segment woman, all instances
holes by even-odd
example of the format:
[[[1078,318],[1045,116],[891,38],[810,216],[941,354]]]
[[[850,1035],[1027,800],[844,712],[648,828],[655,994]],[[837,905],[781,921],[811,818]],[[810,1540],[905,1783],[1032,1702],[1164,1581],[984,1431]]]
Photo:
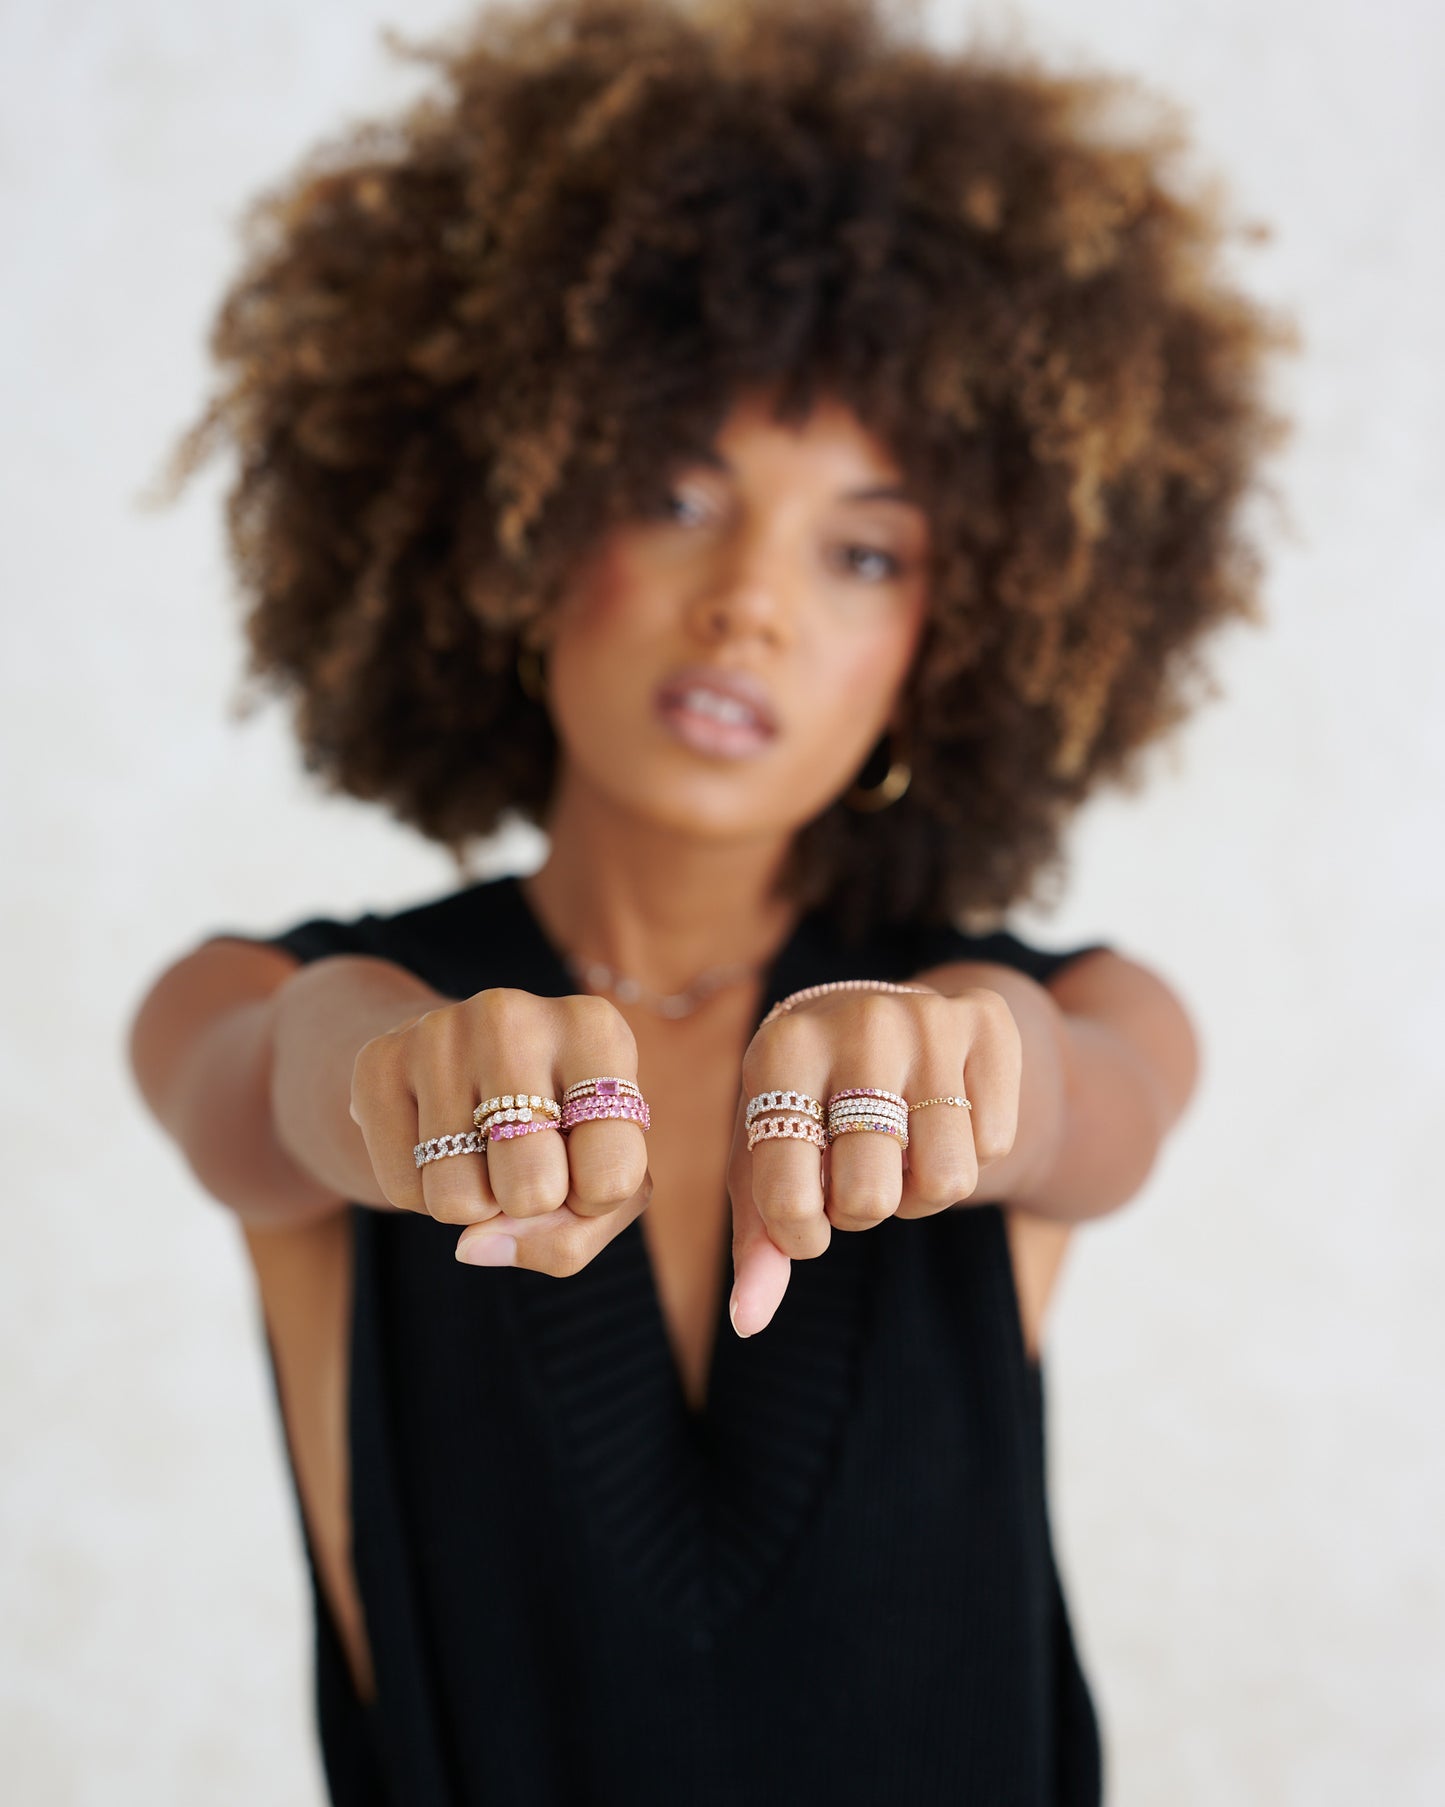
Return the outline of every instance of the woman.
[[[1049,1546],[1043,1449],[1041,1326],[1069,1233],[1135,1194],[1194,1088],[1198,1052],[1184,1005],[1159,975],[1111,947],[1032,948],[1000,923],[1054,861],[1071,811],[1184,713],[1189,659],[1209,629],[1253,610],[1253,565],[1236,517],[1274,423],[1257,392],[1272,323],[1211,277],[1215,216],[1164,184],[1168,129],[1131,141],[1102,131],[1111,84],[927,50],[857,4],[692,7],[628,0],[490,14],[433,56],[447,84],[387,132],[357,131],[258,206],[251,260],[222,307],[213,345],[232,378],[181,452],[184,474],[224,427],[242,458],[229,513],[256,671],[291,691],[307,765],[460,852],[513,811],[547,828],[545,864],[389,913],[210,936],[155,981],[133,1025],[138,1082],[203,1185],[240,1217],[255,1266],[315,1591],[319,1729],[336,1802],[1099,1801],[1101,1743]]]

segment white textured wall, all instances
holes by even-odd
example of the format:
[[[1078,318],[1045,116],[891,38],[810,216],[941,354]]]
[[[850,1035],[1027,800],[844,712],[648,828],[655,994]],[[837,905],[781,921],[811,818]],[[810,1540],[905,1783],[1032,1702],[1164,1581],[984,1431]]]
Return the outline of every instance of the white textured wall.
[[[1239,631],[1219,652],[1223,688],[1136,797],[1104,800],[1079,824],[1073,889],[1056,915],[1018,919],[1049,944],[1101,934],[1167,972],[1189,998],[1207,1044],[1203,1092],[1138,1199],[1077,1237],[1047,1356],[1055,1538],[1108,1739],[1112,1807],[1432,1806],[1445,1797],[1445,1484],[1440,1450],[1445,1197],[1438,1164],[1445,971],[1441,956],[1445,457],[1442,453],[1441,15],[1424,0],[1216,0],[1209,6],[1051,0],[1025,14],[1042,49],[1136,71],[1189,106],[1202,153],[1280,236],[1242,266],[1257,291],[1299,312],[1307,343],[1289,384],[1301,432],[1282,474],[1294,528],[1276,535],[1268,632]],[[305,1578],[241,1240],[143,1115],[122,1065],[123,1025],[149,975],[208,928],[397,905],[451,886],[449,863],[366,811],[307,792],[276,711],[240,727],[226,718],[240,658],[217,521],[219,470],[160,517],[131,506],[203,386],[202,331],[228,269],[240,204],[324,130],[412,91],[376,36],[388,18],[418,32],[456,16],[433,0],[253,0],[243,9],[208,0],[13,0],[0,17],[0,320],[5,828],[3,1081],[7,1230],[0,1272],[0,1767],[9,1801],[315,1805],[322,1791],[310,1733]],[[951,35],[967,13],[935,9]]]

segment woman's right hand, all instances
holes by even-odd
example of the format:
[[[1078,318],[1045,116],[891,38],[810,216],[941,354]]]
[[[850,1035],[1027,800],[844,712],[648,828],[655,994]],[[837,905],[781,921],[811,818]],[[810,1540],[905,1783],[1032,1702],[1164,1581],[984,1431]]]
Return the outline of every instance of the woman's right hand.
[[[361,1130],[377,1181],[392,1206],[467,1228],[457,1244],[457,1259],[481,1265],[515,1265],[560,1277],[577,1273],[648,1205],[652,1187],[642,1125],[622,1118],[585,1120],[565,1133],[549,1129],[488,1143],[486,1151],[451,1155],[416,1166],[413,1149],[425,1140],[470,1130],[478,1102],[509,1092],[560,1098],[568,1086],[591,1077],[614,1076],[637,1082],[637,1049],[630,1026],[609,1001],[589,994],[544,998],[513,988],[493,988],[425,1010],[365,1042],[355,1057],[349,1113]]]

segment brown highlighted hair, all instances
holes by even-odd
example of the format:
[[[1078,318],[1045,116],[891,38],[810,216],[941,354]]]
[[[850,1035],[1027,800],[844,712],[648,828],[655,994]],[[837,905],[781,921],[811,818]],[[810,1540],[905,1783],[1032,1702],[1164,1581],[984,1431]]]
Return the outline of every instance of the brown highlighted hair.
[[[1100,781],[1138,783],[1141,751],[1185,718],[1211,680],[1201,656],[1212,629],[1259,619],[1260,560],[1245,519],[1267,453],[1286,429],[1264,394],[1271,353],[1293,343],[1293,329],[1233,287],[1222,265],[1231,226],[1217,186],[1186,181],[1178,112],[1118,75],[1049,73],[1028,53],[932,48],[868,0],[546,0],[489,9],[445,41],[390,46],[434,69],[435,85],[397,119],[360,125],[321,145],[246,212],[244,260],[211,328],[221,382],[173,454],[172,492],[224,441],[239,458],[226,523],[245,606],[251,678],[290,699],[305,764],[333,789],[378,802],[458,856],[512,813],[544,821],[557,752],[545,708],[520,687],[516,663],[597,534],[654,498],[672,465],[710,437],[741,389],[776,384],[784,417],[831,392],[886,443],[930,510],[931,616],[908,686],[912,784],[900,803],[870,815],[836,803],[798,834],[786,882],[801,901],[833,903],[852,930],[883,919],[994,917],[1059,873],[1064,825]]]

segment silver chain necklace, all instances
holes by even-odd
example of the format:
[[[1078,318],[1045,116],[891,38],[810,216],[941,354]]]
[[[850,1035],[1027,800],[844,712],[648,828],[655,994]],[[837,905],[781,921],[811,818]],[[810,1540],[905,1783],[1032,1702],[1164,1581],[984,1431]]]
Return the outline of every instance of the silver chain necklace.
[[[734,963],[707,969],[682,992],[665,994],[650,989],[599,961],[583,962],[566,957],[566,963],[577,981],[591,989],[609,992],[621,1002],[640,1005],[672,1020],[688,1016],[719,990],[759,975],[765,968],[759,964]]]

